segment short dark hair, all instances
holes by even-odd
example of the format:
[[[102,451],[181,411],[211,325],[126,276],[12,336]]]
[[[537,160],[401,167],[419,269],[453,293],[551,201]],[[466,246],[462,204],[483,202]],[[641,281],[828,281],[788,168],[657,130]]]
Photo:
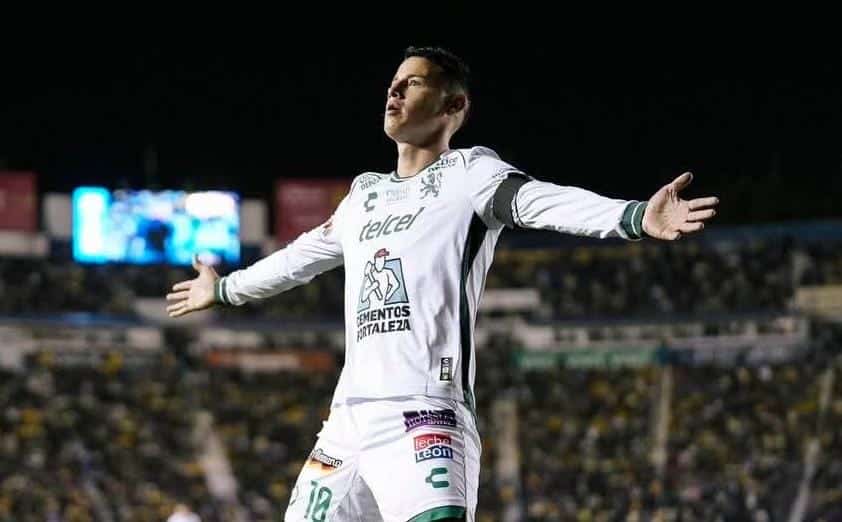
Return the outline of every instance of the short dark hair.
[[[412,57],[420,57],[428,60],[441,68],[443,77],[447,85],[448,90],[454,91],[461,89],[470,100],[469,78],[470,80],[470,70],[466,63],[458,56],[452,52],[442,47],[421,47],[409,46],[404,53],[404,59]],[[465,118],[462,123],[463,125],[467,120],[470,104],[465,108]]]
[[[450,89],[462,88],[467,96],[469,92],[469,81],[470,71],[466,63],[459,57],[450,51],[440,47],[418,47],[410,46],[405,50],[404,59],[412,57],[421,57],[427,59],[441,68],[443,72],[443,76]]]
[[[440,67],[443,72],[443,76],[450,89],[455,89],[460,88],[468,95],[468,82],[470,74],[470,70],[465,62],[460,58],[448,50],[441,47],[415,47],[409,46],[404,53],[404,59],[411,58],[415,56],[427,59]]]

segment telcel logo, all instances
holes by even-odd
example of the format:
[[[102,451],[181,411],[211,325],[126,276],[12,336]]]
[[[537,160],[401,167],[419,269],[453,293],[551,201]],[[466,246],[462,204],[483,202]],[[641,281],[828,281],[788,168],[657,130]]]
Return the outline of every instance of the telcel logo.
[[[415,214],[410,213],[403,215],[388,215],[385,219],[376,221],[371,220],[362,227],[359,237],[359,242],[368,241],[383,236],[387,236],[393,233],[398,233],[409,229],[414,223],[417,217],[421,214],[425,207],[421,207]]]

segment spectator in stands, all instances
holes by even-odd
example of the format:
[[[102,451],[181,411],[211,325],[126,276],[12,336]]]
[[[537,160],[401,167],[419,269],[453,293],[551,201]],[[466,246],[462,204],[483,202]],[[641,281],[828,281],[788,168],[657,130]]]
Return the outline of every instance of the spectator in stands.
[[[182,504],[177,504],[172,514],[167,518],[167,522],[202,522],[199,516],[191,511],[186,505]]]

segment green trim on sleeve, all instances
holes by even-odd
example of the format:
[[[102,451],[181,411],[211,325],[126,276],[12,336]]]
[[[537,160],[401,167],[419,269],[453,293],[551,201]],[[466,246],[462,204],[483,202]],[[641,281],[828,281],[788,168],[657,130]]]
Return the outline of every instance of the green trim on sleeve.
[[[456,506],[442,506],[427,510],[409,520],[408,522],[432,522],[443,519],[452,518],[464,520],[465,512],[466,511],[464,507]]]
[[[217,279],[214,283],[214,299],[217,304],[227,304],[224,297],[225,283],[225,277]]]
[[[643,218],[648,202],[632,201],[626,208],[621,219],[621,226],[623,230],[630,239],[635,240],[641,239],[646,236],[643,230]]]

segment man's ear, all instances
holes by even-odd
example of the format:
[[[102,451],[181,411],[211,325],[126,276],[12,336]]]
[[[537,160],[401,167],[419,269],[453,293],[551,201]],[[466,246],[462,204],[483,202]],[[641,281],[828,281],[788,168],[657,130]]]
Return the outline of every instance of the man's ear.
[[[452,95],[449,95],[445,103],[445,107],[446,113],[450,115],[455,114],[462,110],[466,108],[467,102],[467,97],[463,94],[456,94]]]

